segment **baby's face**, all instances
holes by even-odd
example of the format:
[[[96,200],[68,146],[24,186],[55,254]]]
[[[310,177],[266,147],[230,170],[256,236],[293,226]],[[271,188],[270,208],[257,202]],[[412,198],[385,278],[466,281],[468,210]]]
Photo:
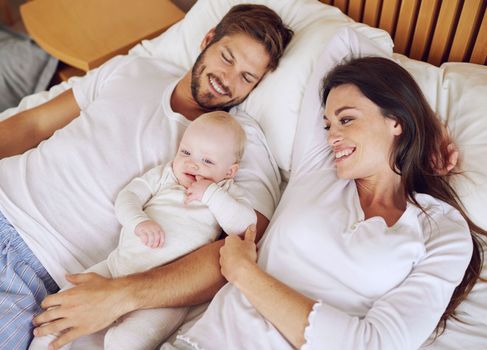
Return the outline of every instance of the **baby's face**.
[[[173,162],[173,170],[178,181],[182,185],[187,188],[196,180],[196,176],[200,176],[213,182],[218,182],[224,179],[233,177],[238,167],[235,157],[235,143],[232,138],[233,134],[221,126],[212,124],[203,124],[190,124],[186,130],[180,143],[177,154]]]

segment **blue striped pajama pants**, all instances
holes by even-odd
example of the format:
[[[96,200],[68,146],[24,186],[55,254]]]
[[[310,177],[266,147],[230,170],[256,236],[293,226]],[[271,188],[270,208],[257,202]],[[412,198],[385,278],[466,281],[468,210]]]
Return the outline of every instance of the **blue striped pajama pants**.
[[[32,318],[41,311],[40,302],[49,294],[56,292],[59,288],[13,227],[0,212],[0,350],[8,350],[27,349],[32,338]]]

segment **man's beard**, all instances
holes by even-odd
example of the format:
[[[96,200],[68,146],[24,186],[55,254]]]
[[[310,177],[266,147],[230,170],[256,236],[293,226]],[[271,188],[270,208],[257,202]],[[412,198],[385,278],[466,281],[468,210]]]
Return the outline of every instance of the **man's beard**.
[[[205,69],[204,61],[205,53],[209,46],[207,46],[200,54],[197,59],[193,67],[191,77],[191,89],[192,95],[197,104],[201,107],[206,110],[225,110],[227,111],[234,106],[239,104],[245,100],[248,95],[242,98],[238,99],[237,98],[228,100],[227,102],[221,103],[216,103],[212,104],[211,101],[216,97],[209,91],[203,94],[201,92],[201,82],[204,77],[208,78],[209,73],[202,77],[202,73]]]

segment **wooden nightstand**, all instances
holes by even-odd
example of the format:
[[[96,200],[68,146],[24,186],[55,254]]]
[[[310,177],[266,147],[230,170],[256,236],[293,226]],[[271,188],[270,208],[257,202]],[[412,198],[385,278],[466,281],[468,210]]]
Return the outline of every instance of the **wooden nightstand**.
[[[68,73],[63,78],[85,72],[100,65],[117,54],[125,54],[132,47],[143,39],[153,38],[184,17],[184,12],[169,0],[146,0],[142,1],[126,0],[36,0],[25,3],[21,6],[20,10],[23,21],[27,30],[34,40],[46,51],[68,65]]]

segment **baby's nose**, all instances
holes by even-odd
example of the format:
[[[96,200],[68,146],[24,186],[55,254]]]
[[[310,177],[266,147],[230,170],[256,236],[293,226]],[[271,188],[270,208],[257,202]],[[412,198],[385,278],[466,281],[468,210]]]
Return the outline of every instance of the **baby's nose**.
[[[192,160],[189,160],[188,162],[188,166],[193,169],[198,169],[198,164]]]

